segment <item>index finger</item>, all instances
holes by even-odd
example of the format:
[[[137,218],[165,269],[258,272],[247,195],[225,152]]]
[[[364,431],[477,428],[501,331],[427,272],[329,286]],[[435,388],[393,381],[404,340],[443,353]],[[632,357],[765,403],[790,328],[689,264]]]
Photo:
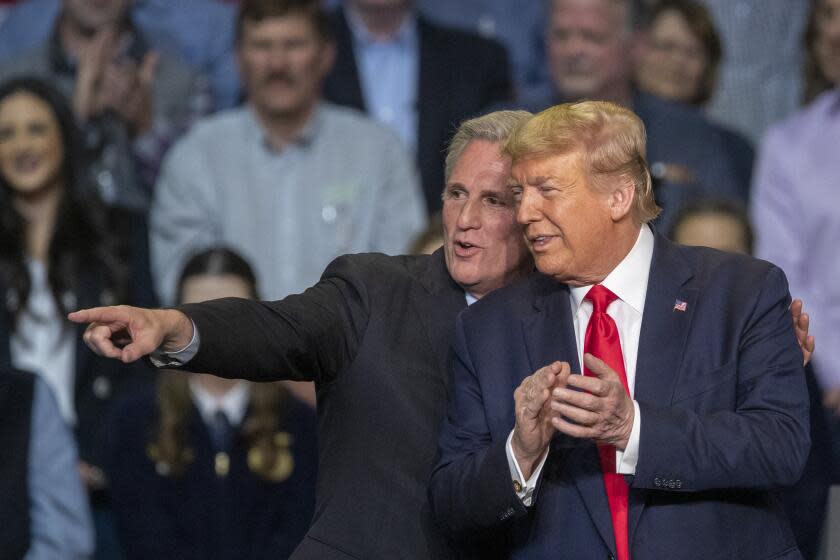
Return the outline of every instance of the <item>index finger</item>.
[[[127,323],[129,319],[129,315],[128,311],[119,307],[97,307],[95,308],[83,309],[68,314],[68,319],[73,322],[78,323],[90,323],[94,322],[103,323],[123,322]]]
[[[585,367],[593,373],[600,379],[606,379],[610,377],[614,377],[618,378],[618,373],[610,367],[607,363],[590,353],[587,353],[583,355]]]

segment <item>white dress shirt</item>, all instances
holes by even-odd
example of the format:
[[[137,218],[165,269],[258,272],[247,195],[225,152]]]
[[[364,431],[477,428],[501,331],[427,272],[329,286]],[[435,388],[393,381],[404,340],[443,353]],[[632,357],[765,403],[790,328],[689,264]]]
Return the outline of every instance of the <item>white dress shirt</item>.
[[[224,413],[232,426],[237,426],[241,424],[246,411],[250,396],[250,384],[245,381],[240,381],[235,385],[224,395],[218,396],[211,393],[201,385],[194,376],[189,378],[189,385],[193,399],[205,424],[212,425],[215,413],[220,410]]]
[[[614,319],[618,329],[629,390],[631,398],[634,393],[639,340],[654,244],[653,234],[648,226],[643,226],[632,249],[625,257],[600,283],[619,297],[607,307],[607,314]],[[584,299],[591,286],[570,287],[570,302],[577,344],[579,364],[583,365],[583,352],[586,329],[592,313],[592,303]],[[547,448],[530,479],[526,480],[513,454],[511,443],[513,430],[507,438],[506,450],[512,478],[521,485],[521,491],[517,492],[524,504],[530,506],[533,500],[533,493],[548,454]],[[624,451],[616,450],[616,467],[619,474],[634,474],[638,458],[641,418],[638,403],[634,400],[635,415],[630,438]]]
[[[75,388],[76,330],[65,320],[56,302],[48,281],[46,264],[38,260],[28,259],[27,264],[31,280],[31,287],[26,305],[21,312],[15,329],[10,338],[11,359],[14,367],[37,374],[45,381],[55,395],[61,415],[69,425],[76,425],[76,414],[74,400]]]

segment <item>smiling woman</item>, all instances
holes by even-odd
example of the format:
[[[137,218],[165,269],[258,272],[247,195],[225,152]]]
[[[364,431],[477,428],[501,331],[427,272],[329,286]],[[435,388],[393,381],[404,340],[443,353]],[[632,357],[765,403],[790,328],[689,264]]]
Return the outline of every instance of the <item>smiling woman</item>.
[[[714,92],[722,51],[721,41],[710,14],[702,4],[688,0],[667,0],[658,4],[649,15],[645,39],[637,47],[635,78],[640,89],[667,99],[692,105],[701,106],[709,100]]]
[[[60,190],[61,174],[60,168],[64,155],[58,123],[48,104],[32,94],[22,91],[10,95],[0,106],[0,171],[16,195],[23,198],[46,196]]]
[[[122,389],[141,381],[141,376],[128,374],[140,368],[104,363],[91,354],[82,344],[78,332],[64,317],[74,307],[90,304],[129,302],[153,304],[147,259],[145,227],[141,219],[124,211],[108,210],[100,204],[89,176],[72,112],[63,96],[47,83],[32,78],[19,78],[0,85],[0,297],[5,304],[0,310],[0,369],[14,368],[39,374],[56,396],[59,412],[67,425],[75,428],[80,460],[79,468],[96,509],[95,518],[101,519],[108,484],[101,470],[107,410]]]

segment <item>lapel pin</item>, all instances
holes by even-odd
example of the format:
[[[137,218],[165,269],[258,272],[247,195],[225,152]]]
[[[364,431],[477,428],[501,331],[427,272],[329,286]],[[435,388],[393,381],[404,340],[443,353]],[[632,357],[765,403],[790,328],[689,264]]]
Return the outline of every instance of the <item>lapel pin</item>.
[[[687,302],[677,299],[674,304],[673,311],[677,311],[684,312],[687,310]]]

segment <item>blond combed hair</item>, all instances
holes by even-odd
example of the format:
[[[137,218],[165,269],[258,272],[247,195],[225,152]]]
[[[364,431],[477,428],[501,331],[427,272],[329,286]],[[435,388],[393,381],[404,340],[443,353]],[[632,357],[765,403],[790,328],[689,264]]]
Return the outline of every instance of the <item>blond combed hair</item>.
[[[448,148],[445,163],[445,177],[448,181],[457,162],[469,143],[474,140],[482,140],[501,144],[505,143],[516,128],[533,115],[525,110],[501,110],[463,121],[453,136]]]
[[[518,127],[510,136],[503,149],[514,161],[529,158],[545,158],[577,152],[581,154],[596,187],[607,177],[613,178],[618,177],[631,181],[635,188],[632,213],[635,220],[640,224],[653,220],[660,212],[653,195],[651,176],[645,159],[646,149],[646,135],[644,126],[640,118],[630,110],[620,105],[604,101],[583,101],[556,105],[538,113]]]

